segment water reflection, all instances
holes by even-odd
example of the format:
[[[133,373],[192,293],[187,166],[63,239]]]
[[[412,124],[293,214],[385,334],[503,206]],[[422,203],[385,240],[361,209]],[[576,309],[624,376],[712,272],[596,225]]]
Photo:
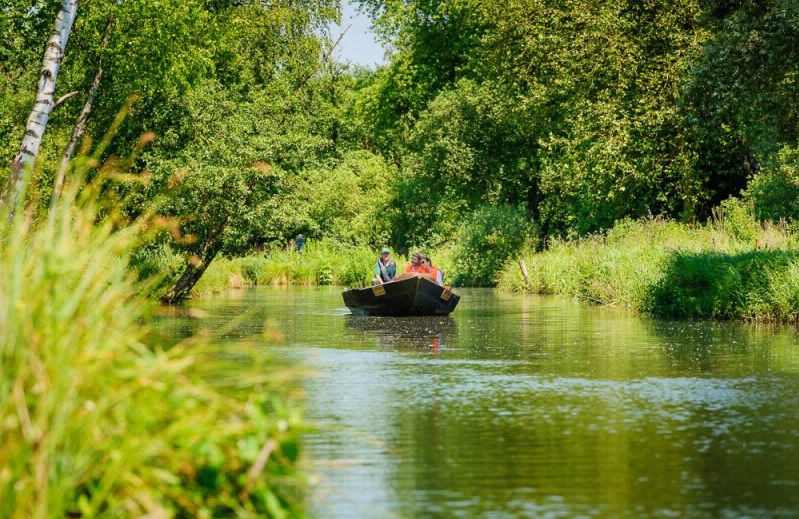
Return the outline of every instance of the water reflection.
[[[739,518],[799,517],[799,341],[795,329],[693,321],[663,321],[554,298],[501,294],[488,290],[462,290],[458,310],[446,318],[395,318],[351,316],[335,288],[261,289],[242,292],[239,298],[192,302],[191,307],[206,313],[204,319],[183,315],[163,318],[178,333],[200,333],[224,327],[223,341],[249,340],[253,345],[308,364],[318,375],[301,381],[307,397],[307,418],[319,427],[305,435],[304,452],[318,480],[308,498],[309,515],[314,518],[459,517],[515,518],[520,517],[654,517]],[[265,322],[272,322],[284,335],[280,342],[264,340]]]
[[[450,347],[457,335],[457,323],[451,316],[407,317],[378,317],[349,315],[345,321],[348,329],[365,337],[373,337],[377,346],[383,350],[406,350],[429,351],[436,353]]]

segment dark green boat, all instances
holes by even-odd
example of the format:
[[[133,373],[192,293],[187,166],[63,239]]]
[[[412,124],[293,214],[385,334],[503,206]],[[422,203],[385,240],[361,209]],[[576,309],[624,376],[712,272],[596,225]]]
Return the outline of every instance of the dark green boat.
[[[389,316],[434,316],[449,315],[458,304],[460,297],[448,288],[437,284],[428,277],[417,274],[403,274],[393,280],[384,284],[361,288],[351,288],[344,291],[342,295],[346,306],[356,315]]]

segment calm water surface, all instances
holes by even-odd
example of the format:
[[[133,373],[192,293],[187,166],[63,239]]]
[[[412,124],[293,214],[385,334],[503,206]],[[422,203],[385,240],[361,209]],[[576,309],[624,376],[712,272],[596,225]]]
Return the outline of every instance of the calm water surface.
[[[756,327],[729,323],[660,321],[555,298],[503,294],[481,289],[462,289],[460,305],[450,318],[375,318],[350,316],[337,288],[257,288],[190,303],[209,315],[199,323],[177,315],[163,323],[165,330],[181,336],[199,329],[222,329],[240,314],[248,315],[221,339],[233,342],[263,336],[265,322],[281,331],[286,340],[261,346],[312,368],[317,375],[302,381],[307,397],[306,418],[321,428],[305,437],[304,449],[316,478],[307,509],[312,518],[513,518],[638,517],[755,518],[799,517],[799,337],[793,328]]]

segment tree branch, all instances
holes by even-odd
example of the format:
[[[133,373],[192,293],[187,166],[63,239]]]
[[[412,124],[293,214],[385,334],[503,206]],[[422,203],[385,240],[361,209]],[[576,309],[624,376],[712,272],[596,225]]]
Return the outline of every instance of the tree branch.
[[[62,96],[54,102],[53,109],[55,108],[70,98],[78,94],[80,92],[76,91],[72,91]]]

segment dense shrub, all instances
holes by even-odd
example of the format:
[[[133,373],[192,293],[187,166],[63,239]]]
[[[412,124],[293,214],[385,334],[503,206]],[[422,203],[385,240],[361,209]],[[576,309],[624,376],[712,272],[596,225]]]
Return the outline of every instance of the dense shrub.
[[[722,204],[713,211],[715,217],[714,224],[718,226],[732,237],[743,242],[754,244],[757,238],[760,226],[753,213],[751,206],[747,203],[738,198],[730,198],[720,203]]]
[[[778,221],[782,218],[793,221],[799,220],[799,149],[785,148],[770,163],[766,164],[762,171],[749,182],[745,195],[747,199],[751,201],[754,213],[759,220],[765,220]]]
[[[465,220],[457,238],[454,253],[457,272],[456,284],[472,286],[492,286],[496,284],[496,278],[505,260],[519,253],[534,233],[534,225],[524,210],[510,205],[501,205],[497,206],[484,206],[472,212]]]
[[[799,280],[796,276],[799,253],[784,251],[752,251],[747,253],[735,254],[706,253],[696,254],[675,254],[670,258],[660,282],[652,287],[651,298],[643,308],[656,314],[665,316],[734,319],[772,319],[785,320],[792,319],[799,310],[796,288],[799,284]]]
[[[377,247],[388,241],[391,232],[390,222],[385,213],[389,203],[391,188],[396,181],[396,169],[379,156],[366,151],[348,152],[334,168],[312,169],[303,173],[300,179],[293,181],[291,188],[281,201],[281,216],[290,215],[295,228],[302,230],[311,238],[332,240],[345,244]]]
[[[154,296],[161,295],[177,278],[185,264],[182,257],[173,250],[168,243],[161,241],[155,241],[136,248],[132,253],[130,260],[130,267],[137,275],[137,279],[141,282],[145,283],[146,293]]]

